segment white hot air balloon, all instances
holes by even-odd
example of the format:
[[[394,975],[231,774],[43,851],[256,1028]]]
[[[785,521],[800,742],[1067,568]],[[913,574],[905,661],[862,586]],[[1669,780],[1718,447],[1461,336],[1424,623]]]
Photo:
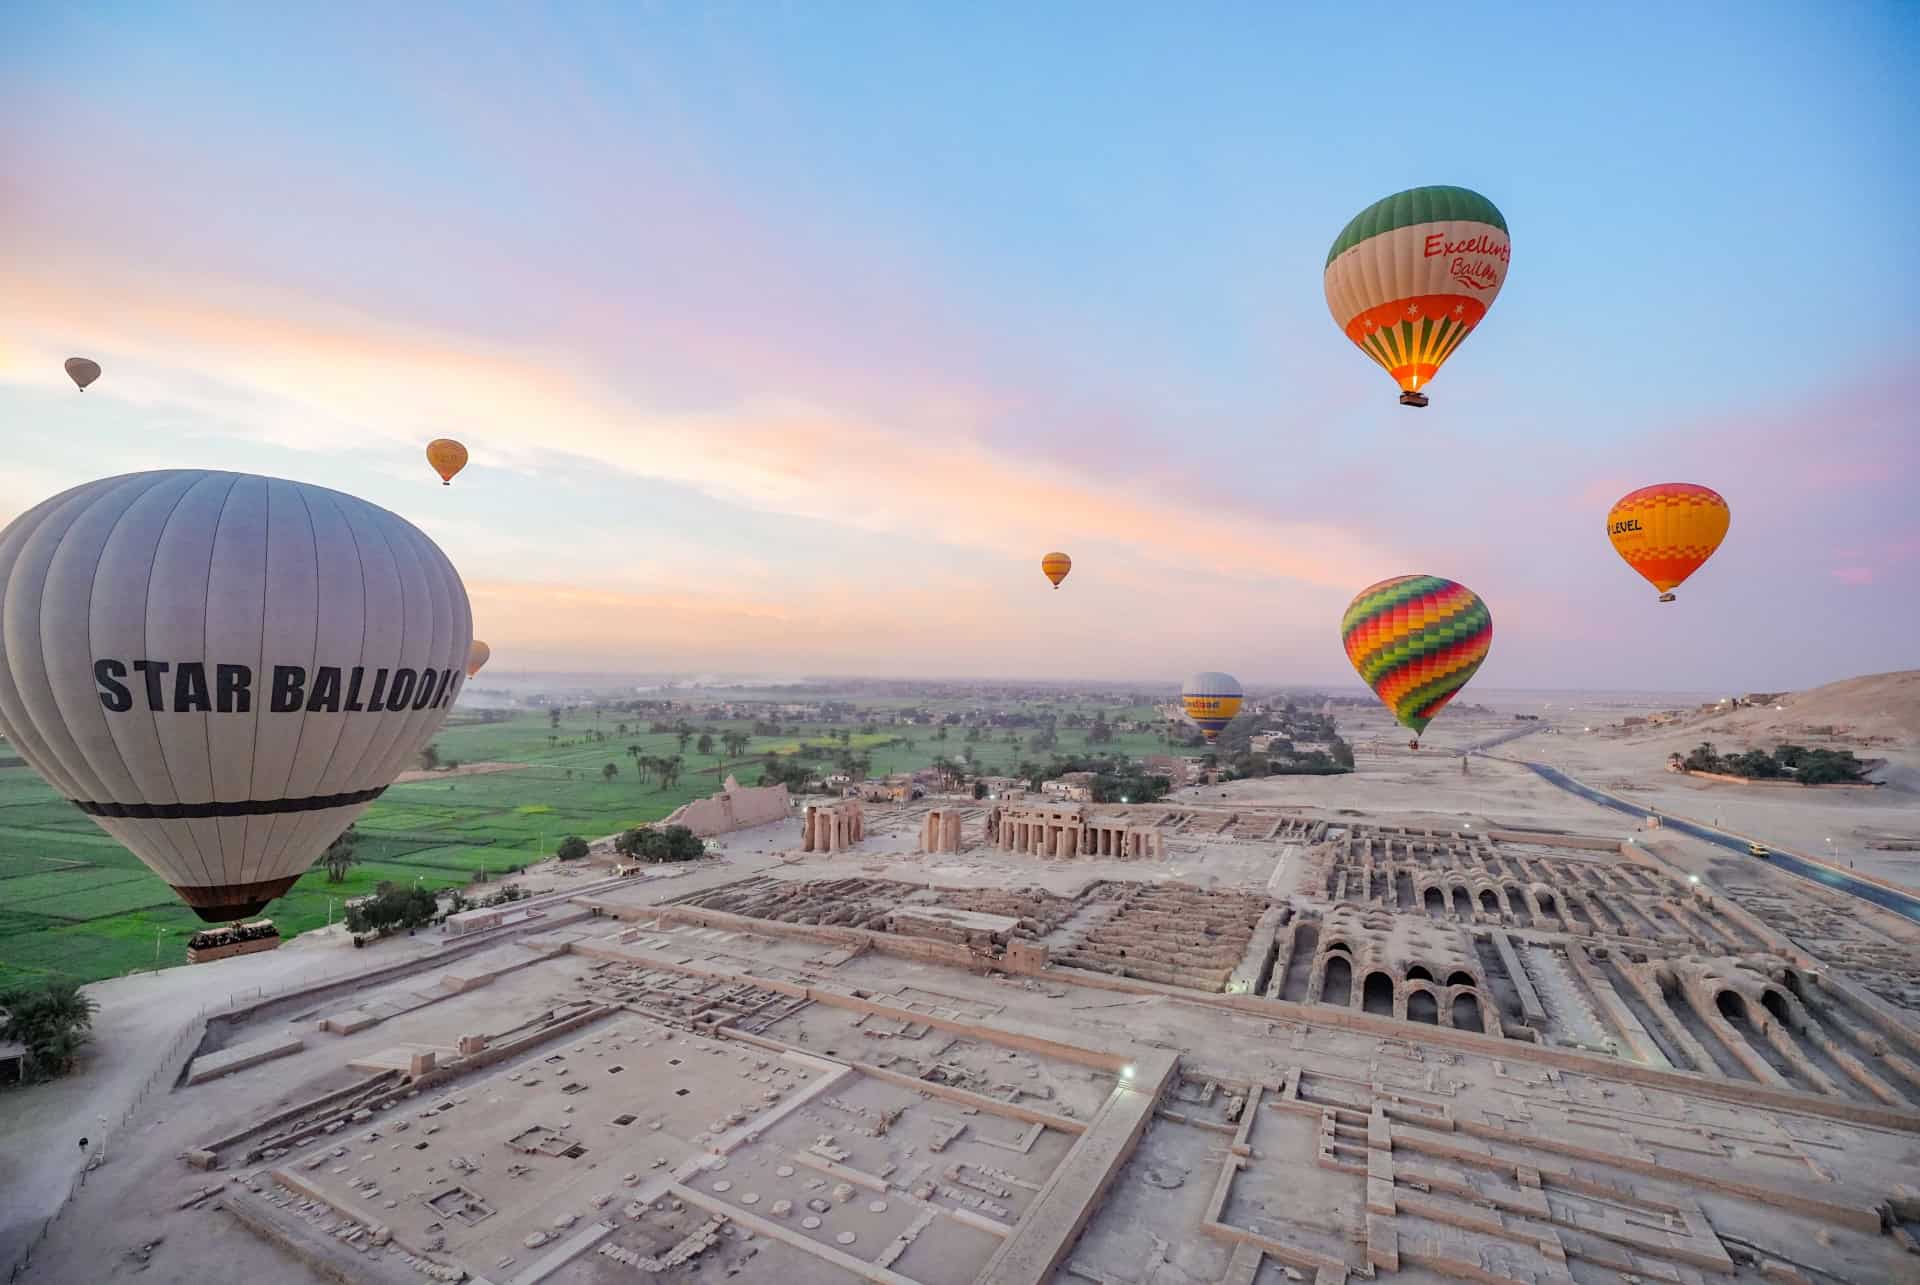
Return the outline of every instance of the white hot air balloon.
[[[0,532],[0,729],[33,768],[169,883],[203,919],[216,922],[253,914],[287,889],[439,730],[460,689],[471,638],[471,610],[459,574],[432,540],[397,515],[340,492],[291,481],[217,471],[171,470],[112,476],[43,501]]]

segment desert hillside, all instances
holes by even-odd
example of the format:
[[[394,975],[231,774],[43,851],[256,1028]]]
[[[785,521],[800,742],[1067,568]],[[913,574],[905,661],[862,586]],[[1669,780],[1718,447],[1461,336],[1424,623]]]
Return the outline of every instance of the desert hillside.
[[[1681,731],[1707,739],[1755,742],[1779,740],[1813,742],[1835,739],[1859,745],[1908,746],[1920,743],[1920,669],[1854,677],[1801,692],[1784,694],[1769,704],[1688,714],[1663,726],[1647,729],[1651,734],[1668,738]]]

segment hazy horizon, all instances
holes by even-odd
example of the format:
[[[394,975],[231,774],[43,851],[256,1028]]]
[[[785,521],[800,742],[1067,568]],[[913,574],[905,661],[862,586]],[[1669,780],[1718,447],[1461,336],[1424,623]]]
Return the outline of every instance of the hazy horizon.
[[[1361,587],[1409,571],[1452,576],[1487,600],[1496,636],[1468,701],[1484,690],[1794,690],[1914,663],[1920,616],[1920,430],[1911,399],[1915,270],[1876,233],[1920,194],[1909,154],[1920,107],[1903,76],[1920,52],[1920,6],[1718,12],[1642,4],[1605,24],[1530,6],[1448,10],[1454,37],[1332,10],[1136,10],[1072,3],[1041,10],[580,7],[564,21],[504,9],[450,23],[426,11],[38,10],[0,53],[7,191],[0,203],[0,421],[8,426],[0,518],[103,474],[179,465],[283,475],[360,494],[418,523],[461,569],[497,671],[626,665],[697,672],[930,671],[1064,678],[1109,671],[1355,685],[1338,642],[1340,612]],[[1411,412],[1329,318],[1320,283],[1327,247],[1352,214],[1388,192],[1427,182],[1472,186],[1502,209],[1514,238],[1510,277],[1492,312]],[[1727,544],[1665,607],[1603,537],[1608,503],[1634,486],[1683,478],[1720,489],[1733,509]],[[1416,129],[1378,100],[1439,75],[1445,112]],[[420,454],[440,434],[465,440],[474,462],[443,489]],[[97,357],[107,373],[80,395],[60,370],[71,354]],[[1036,565],[1054,547],[1076,563],[1056,593]]]

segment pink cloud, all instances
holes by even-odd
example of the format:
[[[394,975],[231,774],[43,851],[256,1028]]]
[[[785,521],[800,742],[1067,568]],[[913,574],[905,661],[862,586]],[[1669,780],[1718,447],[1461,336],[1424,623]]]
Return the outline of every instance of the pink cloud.
[[[1861,566],[1849,566],[1832,569],[1830,573],[1834,578],[1844,584],[1852,586],[1863,586],[1873,584],[1875,576],[1872,568]]]

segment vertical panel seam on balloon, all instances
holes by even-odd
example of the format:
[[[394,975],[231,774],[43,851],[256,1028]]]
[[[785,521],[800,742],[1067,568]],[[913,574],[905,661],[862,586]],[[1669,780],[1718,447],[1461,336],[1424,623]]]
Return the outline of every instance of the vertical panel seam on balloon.
[[[342,505],[334,504],[334,511],[340,515],[340,525],[348,534],[348,539],[353,545],[353,567],[359,571],[359,585],[361,589],[361,642],[359,646],[359,666],[367,666],[367,556],[359,543],[359,534],[353,530],[353,523]],[[326,752],[326,763],[322,764],[318,780],[324,781],[334,769],[334,759],[340,755],[340,742],[348,737],[348,729],[343,723],[339,733],[334,740],[334,746]],[[315,663],[319,663],[319,616],[315,618]],[[319,578],[315,578],[315,601],[319,601]],[[300,729],[303,735],[307,729],[305,720],[301,720]],[[319,561],[319,547],[315,547],[315,561]]]
[[[89,581],[87,628],[88,659],[94,659],[92,628],[94,603],[101,563],[114,536],[136,504],[170,477],[170,472],[153,476],[148,486],[124,505],[100,546]],[[181,870],[185,871],[185,855],[169,830],[158,826],[154,832],[167,848],[171,849]],[[122,762],[123,773],[137,790],[138,782],[133,778],[131,770]],[[113,737],[111,724],[105,724],[108,737],[119,753],[119,741]],[[142,615],[144,631],[144,609]]]
[[[394,569],[394,578],[398,591],[398,601],[396,616],[399,622],[399,637],[395,654],[394,677],[395,681],[406,657],[407,639],[407,604],[406,579],[402,572],[401,561],[388,534],[385,523],[378,520],[380,515],[376,511],[373,526],[381,541],[386,547]],[[398,739],[400,731],[396,731],[395,736],[389,740],[380,755],[363,757],[363,763],[370,759],[377,768]],[[391,709],[392,689],[390,685],[387,700]],[[375,739],[379,738],[380,730],[376,724]],[[399,727],[404,728],[404,717],[400,720]]]
[[[267,604],[273,544],[273,483],[269,478],[265,481],[264,512],[262,519],[263,549],[261,564],[260,625],[258,632],[259,647],[254,668],[256,679],[264,671],[266,658]],[[255,700],[250,703],[250,737],[246,797],[250,801],[255,797],[254,773],[257,767],[260,719],[264,712]],[[265,858],[264,840],[257,849],[252,840],[251,831],[256,822],[256,817],[248,816],[243,821],[242,882],[248,881],[249,854],[254,854],[253,864],[257,867]],[[267,822],[267,835],[271,835],[273,823]]]
[[[117,488],[102,487],[88,495],[84,504],[50,552],[47,563],[47,573],[42,582],[40,610],[36,614],[36,626],[40,636],[42,668],[48,679],[49,694],[54,710],[67,726],[65,730],[84,774],[96,779],[92,782],[81,781],[76,773],[76,782],[88,786],[90,794],[105,789],[105,779],[96,769],[59,700],[46,659],[49,649],[49,640],[45,631],[48,614],[46,610],[47,593],[55,563],[76,527],[104,500],[109,500],[117,494]],[[89,592],[87,625],[88,637],[88,660],[91,661],[91,585],[100,565],[98,553],[88,577]]]
[[[314,567],[313,657],[309,661],[309,668],[317,660],[320,623],[320,594],[319,541],[305,487],[297,483],[290,483],[301,504],[301,510],[307,517]],[[287,760],[287,778],[277,786],[279,795],[285,797],[300,757],[300,750],[306,728],[305,713],[300,711],[301,723],[295,734],[293,746]],[[263,860],[274,851],[272,846],[281,822],[281,815],[275,815],[262,849]],[[300,822],[296,819],[289,828],[296,833]],[[263,684],[263,694],[269,691]]]
[[[213,600],[212,579],[214,564],[221,541],[220,536],[227,509],[242,478],[236,473],[229,483],[213,521],[204,584],[201,616],[202,634],[200,653],[203,669],[206,664],[210,633],[209,620]],[[210,709],[202,713],[201,726],[209,772],[208,785],[210,800],[218,795],[217,771],[214,759],[212,720],[215,713]],[[224,831],[217,820],[212,823],[219,844],[222,884],[235,882],[226,877],[232,870],[227,858]],[[241,855],[244,868],[244,846]]]
[[[78,782],[58,753],[54,739],[42,730],[34,714],[27,688],[14,681],[13,689],[22,709],[24,730],[37,748],[69,783],[64,790],[78,794]],[[24,533],[12,561],[8,581],[8,598],[14,597],[20,582],[18,572],[27,547],[66,509],[81,502],[81,498],[70,490],[48,501],[48,513]],[[40,670],[43,679],[50,679],[45,666],[45,640],[39,633],[39,623],[43,617],[48,576],[43,573],[40,577],[39,599],[30,615],[33,625],[34,641],[39,644]],[[48,568],[64,537],[64,531],[47,556]],[[16,662],[14,653],[8,652],[9,678]],[[64,789],[59,782],[50,782],[58,789]],[[24,602],[28,596],[22,592],[19,597]]]
[[[151,652],[150,635],[152,578],[161,546],[180,507],[199,484],[197,479],[183,488],[162,522],[151,549],[140,618],[143,652]],[[173,776],[166,752],[165,739],[161,736],[157,713],[150,706],[149,715],[152,720],[155,745],[158,751],[157,758],[166,776],[175,802],[181,801],[179,787]],[[187,835],[191,837],[193,853],[208,883],[215,883],[199,844],[198,836],[189,823],[183,823]]]

